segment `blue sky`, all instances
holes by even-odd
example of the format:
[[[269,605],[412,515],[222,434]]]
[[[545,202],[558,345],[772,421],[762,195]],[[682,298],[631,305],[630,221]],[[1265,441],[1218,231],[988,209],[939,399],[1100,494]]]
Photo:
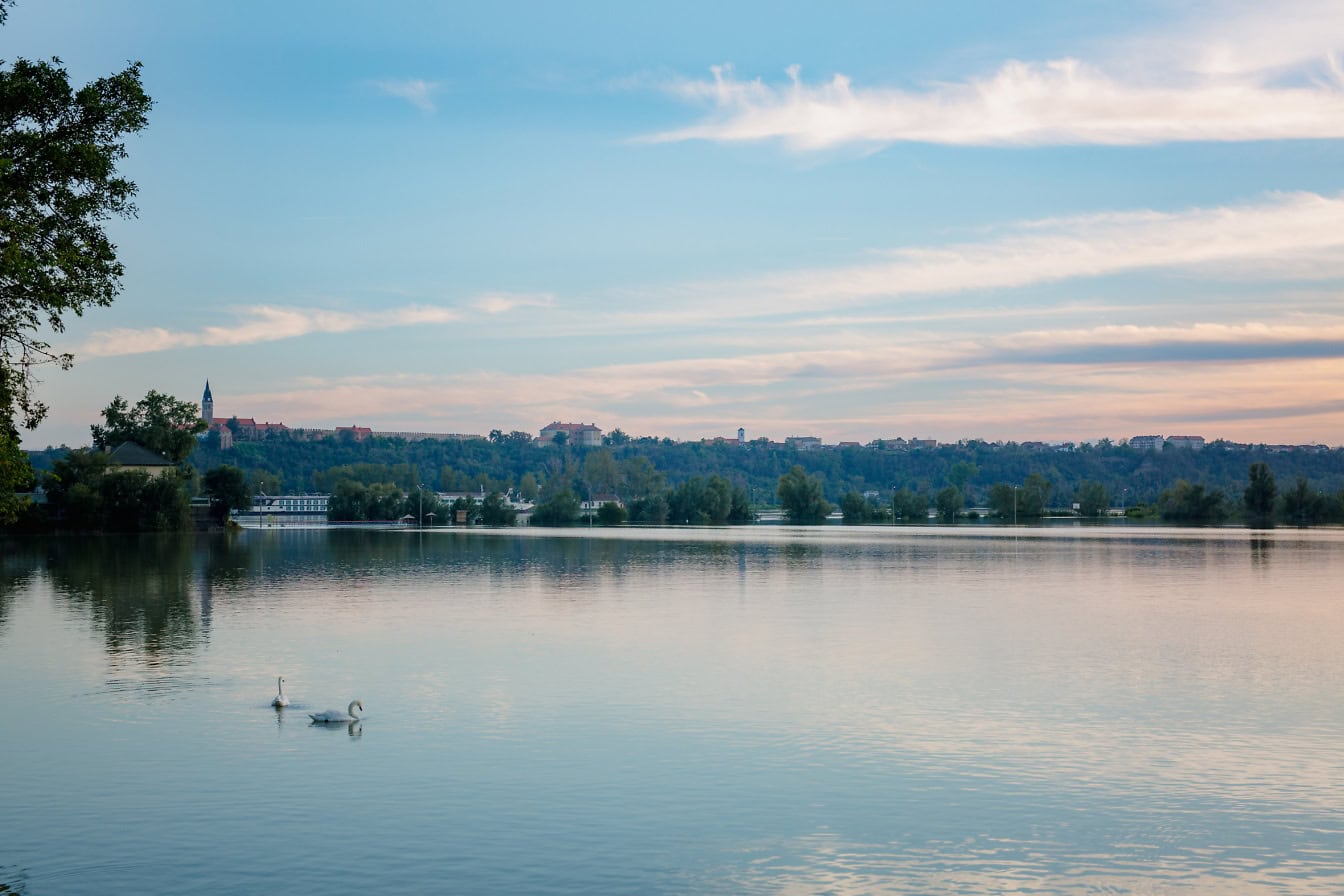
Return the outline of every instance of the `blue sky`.
[[[886,438],[1095,440],[1158,432],[1257,442],[1344,442],[1344,5],[1337,2],[913,3],[566,4],[85,2],[20,0],[0,34],[0,58],[61,56],[76,80],[88,80],[140,59],[155,107],[124,168],[140,184],[139,219],[110,225],[128,271],[117,303],[76,320],[52,342],[77,356],[73,371],[44,371],[41,392],[52,413],[24,445],[87,444],[89,426],[116,393],[134,399],[155,388],[195,402],[209,377],[219,413],[310,426],[486,433],[568,421],[670,437],[819,435],[829,441]]]

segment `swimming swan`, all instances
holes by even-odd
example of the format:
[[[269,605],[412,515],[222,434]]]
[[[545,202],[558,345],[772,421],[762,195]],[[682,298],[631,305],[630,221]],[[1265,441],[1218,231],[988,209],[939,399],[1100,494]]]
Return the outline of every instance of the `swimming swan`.
[[[283,677],[278,678],[278,694],[271,702],[272,706],[278,709],[289,705],[289,699],[283,694]]]
[[[348,723],[360,720],[360,716],[355,713],[356,708],[363,712],[362,703],[357,699],[350,702],[345,712],[338,710],[329,710],[316,714],[310,713],[310,718],[316,723]]]

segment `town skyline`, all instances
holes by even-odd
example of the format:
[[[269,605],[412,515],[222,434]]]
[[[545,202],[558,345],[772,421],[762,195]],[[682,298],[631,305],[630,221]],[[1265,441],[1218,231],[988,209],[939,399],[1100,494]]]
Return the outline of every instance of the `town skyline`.
[[[23,447],[81,443],[114,394],[134,399],[154,388],[194,402],[207,369],[236,408],[314,427],[429,432],[535,431],[544,421],[606,421],[628,432],[684,440],[751,432],[865,442],[885,437],[1080,442],[1174,432],[1250,444],[1344,444],[1344,22],[1344,8],[1327,1],[1067,4],[797,7],[689,2],[676,8],[466,9],[400,2],[339,12],[307,0],[277,8],[252,0],[210,9],[133,0],[114,8],[79,0],[19,0],[5,22],[6,56],[59,57],[81,84],[138,59],[155,105],[121,167],[139,186],[137,219],[107,222],[126,269],[121,296],[49,337],[54,349],[75,354],[72,371],[42,370],[38,395],[52,411]]]

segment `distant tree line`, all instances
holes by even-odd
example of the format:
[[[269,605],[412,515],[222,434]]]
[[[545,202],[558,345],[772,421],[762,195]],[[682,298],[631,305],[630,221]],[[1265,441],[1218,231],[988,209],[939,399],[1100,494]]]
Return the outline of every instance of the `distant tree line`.
[[[262,494],[321,493],[332,495],[332,519],[363,520],[405,518],[443,522],[484,520],[486,498],[498,494],[491,508],[507,504],[506,497],[535,503],[534,523],[567,524],[581,521],[587,504],[594,523],[721,524],[749,521],[757,511],[776,508],[791,522],[817,521],[838,508],[848,523],[956,521],[973,513],[1000,520],[1030,521],[1055,512],[1094,518],[1116,513],[1179,523],[1242,521],[1252,525],[1344,523],[1344,450],[1275,452],[1214,442],[1202,450],[1139,451],[1104,441],[1064,452],[978,442],[903,451],[856,448],[803,451],[756,442],[745,445],[689,443],[612,433],[602,447],[538,444],[528,433],[496,431],[489,438],[448,441],[336,436],[314,441],[279,438],[221,448],[215,433],[200,440],[185,462],[197,477],[223,465],[243,470],[247,487]],[[1258,466],[1295,484],[1252,506],[1243,499],[1249,470]],[[34,466],[51,473],[68,448],[31,453]],[[471,507],[440,504],[434,492],[471,494]],[[115,432],[114,422],[134,410],[114,401],[103,441]]]

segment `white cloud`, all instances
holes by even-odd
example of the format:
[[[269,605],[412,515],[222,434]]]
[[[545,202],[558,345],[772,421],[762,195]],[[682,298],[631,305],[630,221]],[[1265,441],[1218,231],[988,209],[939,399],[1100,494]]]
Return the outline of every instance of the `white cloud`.
[[[929,248],[902,248],[885,253],[891,261],[789,271],[731,281],[704,282],[625,296],[633,306],[646,301],[657,310],[616,313],[606,319],[611,325],[662,327],[719,320],[822,311],[915,296],[934,296],[981,290],[995,290],[1144,271],[1197,271],[1206,280],[1344,277],[1344,196],[1323,196],[1312,193],[1281,193],[1253,203],[1169,212],[1133,211],[1023,222],[1004,228],[1003,235],[980,241]]]
[[[406,79],[404,80],[387,80],[375,82],[375,86],[386,95],[405,100],[427,114],[436,111],[434,97],[440,87],[439,83],[419,79]]]
[[[542,293],[527,294],[521,293],[488,293],[477,297],[472,303],[472,308],[491,315],[506,313],[522,307],[550,308],[554,306],[555,298],[552,294]]]
[[[97,357],[137,354],[200,346],[231,346],[283,340],[315,333],[342,333],[356,330],[445,323],[458,319],[456,311],[434,306],[409,306],[388,311],[364,312],[347,312],[317,309],[253,306],[240,310],[242,320],[232,327],[212,326],[196,331],[182,331],[156,327],[141,329],[120,328],[93,333],[75,353],[80,356]]]
[[[1344,46],[1344,4],[1306,0],[1293,4],[1226,6],[1190,29],[1117,41],[1106,64],[1070,58],[1035,61],[1007,60],[991,74],[914,90],[856,86],[842,73],[814,85],[803,82],[795,65],[784,85],[736,79],[730,67],[715,67],[710,80],[674,81],[666,89],[689,101],[710,104],[712,113],[698,124],[653,135],[652,142],[703,140],[731,142],[778,139],[804,151],[851,144],[914,142],[960,145],[1143,144],[1189,141],[1231,141],[1344,138],[1344,73],[1336,55]]]

